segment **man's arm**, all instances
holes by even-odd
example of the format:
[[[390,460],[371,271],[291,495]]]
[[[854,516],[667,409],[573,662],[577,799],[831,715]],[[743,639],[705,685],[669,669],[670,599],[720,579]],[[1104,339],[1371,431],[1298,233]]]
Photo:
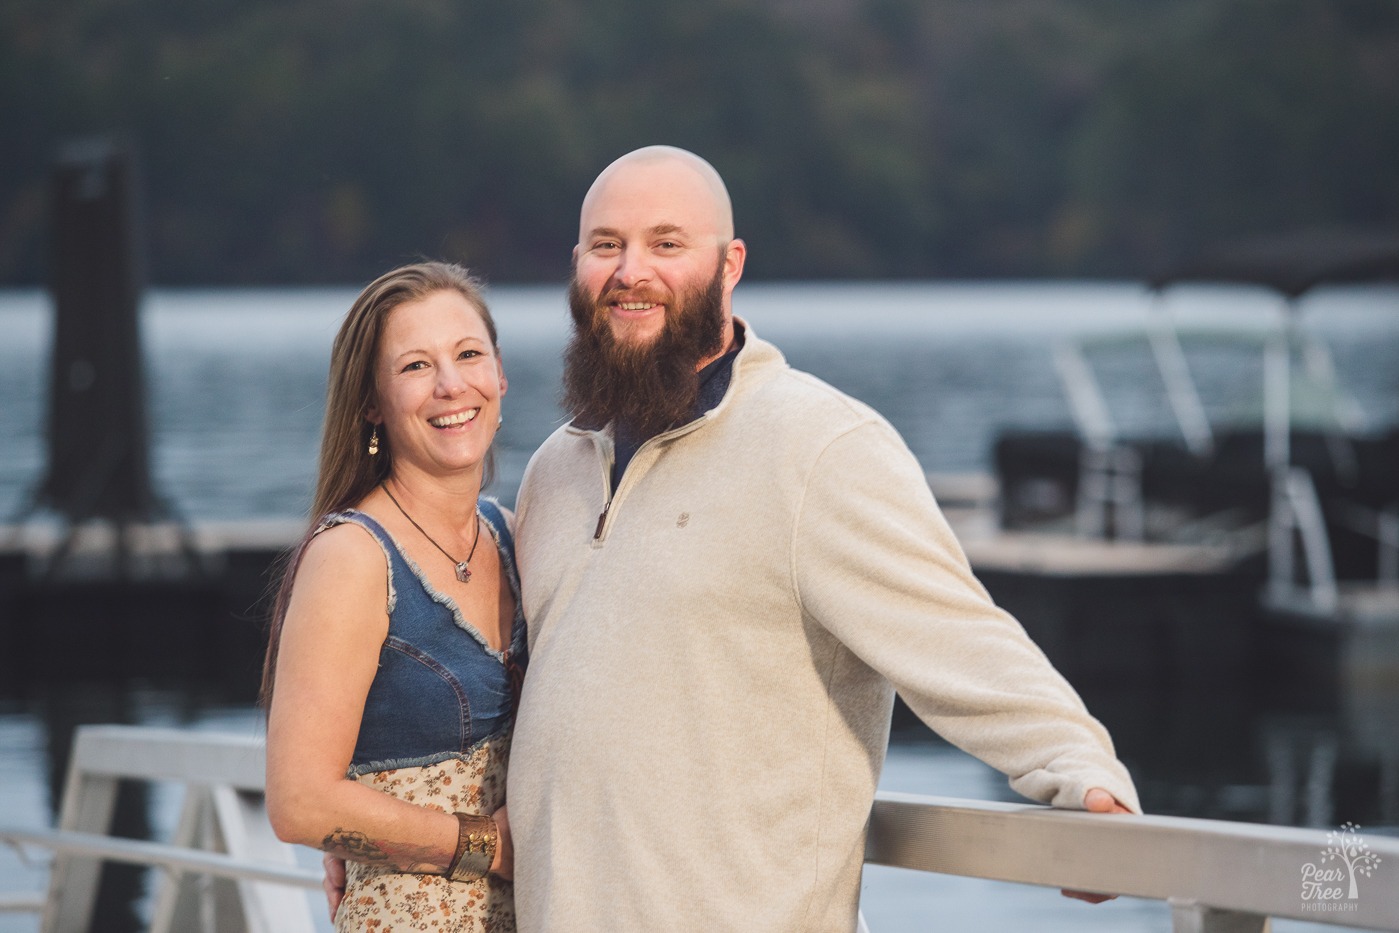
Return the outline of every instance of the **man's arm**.
[[[1030,798],[1065,808],[1084,808],[1089,790],[1098,787],[1129,813],[1139,810],[1135,789],[1106,732],[1013,617],[996,607],[975,577],[930,492],[920,466],[893,429],[880,419],[872,418],[831,441],[812,470],[794,540],[793,564],[803,607],[865,664],[889,680],[914,712],[943,737],[1011,777],[1011,787]]]

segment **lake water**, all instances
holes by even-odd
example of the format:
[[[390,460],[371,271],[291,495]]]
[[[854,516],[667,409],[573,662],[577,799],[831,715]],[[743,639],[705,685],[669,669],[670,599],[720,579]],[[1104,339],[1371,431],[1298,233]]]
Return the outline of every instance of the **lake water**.
[[[1259,333],[1278,321],[1278,306],[1268,295],[1249,289],[1186,289],[1159,309],[1140,287],[1114,284],[957,285],[844,283],[821,285],[743,285],[735,306],[760,335],[777,342],[791,362],[876,407],[895,425],[928,471],[984,470],[991,440],[1001,428],[1067,426],[1071,422],[1048,348],[1060,336],[1138,331],[1160,310],[1190,327]],[[147,300],[143,326],[153,439],[153,466],[158,488],[189,518],[298,515],[309,503],[331,338],[355,293],[352,289],[156,291]],[[498,287],[489,296],[498,324],[510,386],[499,446],[500,479],[494,491],[509,504],[529,453],[561,420],[555,401],[567,317],[558,287]],[[0,479],[0,517],[19,509],[41,468],[50,323],[43,293],[0,292]],[[1399,290],[1339,289],[1317,295],[1304,311],[1304,323],[1327,337],[1348,387],[1376,425],[1399,423]],[[1105,360],[1104,379],[1115,417],[1124,428],[1168,428],[1169,413],[1140,346]],[[1257,354],[1212,352],[1201,357],[1201,393],[1221,416],[1257,405],[1262,379]]]
[[[1270,296],[1250,289],[1185,289],[1159,305],[1139,286],[1111,283],[844,283],[836,284],[744,284],[735,305],[758,334],[777,343],[792,362],[875,406],[889,418],[929,472],[984,471],[991,440],[1005,427],[1066,427],[1072,422],[1048,351],[1056,339],[1137,331],[1156,314],[1170,314],[1193,329],[1260,333],[1277,324],[1280,306]],[[330,341],[355,289],[155,290],[148,298],[142,318],[156,485],[178,510],[191,519],[300,515],[309,502]],[[46,771],[55,708],[81,721],[124,721],[248,732],[260,727],[248,706],[134,683],[114,693],[51,686],[0,699],[0,822],[40,827],[52,821]],[[871,867],[866,873],[865,912],[873,933],[930,929],[1169,930],[1165,905],[1124,899],[1097,908],[1062,899],[1053,891]],[[490,291],[510,383],[499,446],[496,494],[510,504],[529,453],[561,420],[555,401],[566,316],[560,287],[497,287]],[[0,293],[0,519],[22,510],[41,470],[50,326],[46,298],[39,292]],[[1338,289],[1318,294],[1301,310],[1302,327],[1325,338],[1346,388],[1376,428],[1399,422],[1399,289]],[[1267,821],[1278,794],[1266,736],[1255,730],[1241,737],[1227,763],[1197,779],[1187,767],[1165,774],[1137,771],[1146,806],[1155,812]],[[1011,800],[1002,776],[924,733],[911,732],[895,740],[881,784],[885,789]],[[1168,428],[1169,413],[1139,347],[1106,360],[1102,375],[1118,423],[1136,429]],[[1222,417],[1256,407],[1262,374],[1256,354],[1210,350],[1192,359],[1212,414]],[[0,849],[0,892],[38,888],[43,874]],[[1342,786],[1326,810],[1333,825],[1349,818],[1348,800],[1374,797]],[[155,794],[150,817],[158,830],[172,825],[172,803]],[[0,933],[37,930],[34,919],[0,914]],[[1357,784],[1376,780],[1364,767],[1348,779]],[[1311,930],[1312,924],[1277,923],[1277,930]],[[1124,750],[1152,737],[1120,736]]]

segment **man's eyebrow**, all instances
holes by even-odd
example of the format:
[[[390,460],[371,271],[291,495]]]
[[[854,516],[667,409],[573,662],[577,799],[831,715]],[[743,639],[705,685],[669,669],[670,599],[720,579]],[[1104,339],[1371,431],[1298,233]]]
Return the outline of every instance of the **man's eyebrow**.
[[[646,232],[650,237],[677,234],[681,234],[685,232],[682,226],[672,223],[664,223],[652,227]],[[588,239],[607,238],[622,239],[619,230],[608,227],[597,227],[589,231]]]

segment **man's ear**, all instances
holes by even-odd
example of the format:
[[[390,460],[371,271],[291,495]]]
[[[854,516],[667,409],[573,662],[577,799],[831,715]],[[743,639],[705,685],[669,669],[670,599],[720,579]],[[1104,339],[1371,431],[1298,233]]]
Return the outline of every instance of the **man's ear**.
[[[723,279],[726,290],[731,291],[741,278],[746,260],[746,245],[742,239],[734,238],[726,247],[723,262]]]

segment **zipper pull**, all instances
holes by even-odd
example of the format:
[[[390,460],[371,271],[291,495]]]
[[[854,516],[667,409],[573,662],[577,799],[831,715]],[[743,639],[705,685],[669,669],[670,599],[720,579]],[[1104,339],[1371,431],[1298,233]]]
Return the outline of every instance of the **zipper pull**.
[[[610,498],[599,515],[594,536],[594,540],[600,540],[603,531],[605,520],[611,505]]]

